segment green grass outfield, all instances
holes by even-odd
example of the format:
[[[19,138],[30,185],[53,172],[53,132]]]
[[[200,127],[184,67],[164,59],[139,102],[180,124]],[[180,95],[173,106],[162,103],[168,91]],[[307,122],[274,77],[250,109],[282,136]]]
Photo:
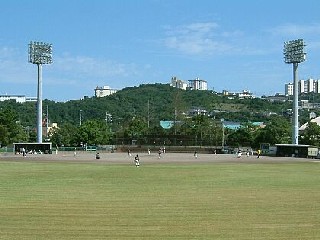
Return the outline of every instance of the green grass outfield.
[[[158,163],[142,165],[139,169],[130,164],[98,164],[92,163],[0,161],[0,239],[238,239],[320,239],[320,164],[315,162],[281,163],[208,163],[196,164]]]

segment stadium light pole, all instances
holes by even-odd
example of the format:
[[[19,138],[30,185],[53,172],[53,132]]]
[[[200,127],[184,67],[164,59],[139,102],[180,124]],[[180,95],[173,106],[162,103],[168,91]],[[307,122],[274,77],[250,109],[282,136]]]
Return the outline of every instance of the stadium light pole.
[[[221,121],[222,127],[222,151],[224,151],[224,147],[225,137],[224,124],[224,120],[222,117]]]
[[[298,76],[298,64],[306,60],[306,54],[304,50],[305,45],[303,39],[299,39],[290,41],[284,43],[284,59],[285,63],[289,64],[293,63],[293,79],[294,83],[293,88],[294,93],[293,110],[293,127],[292,140],[292,144],[298,145],[298,134],[299,136],[298,129]]]
[[[42,143],[42,64],[51,64],[52,62],[52,44],[40,42],[32,42],[32,40],[29,44],[29,50],[28,52],[29,62],[33,64],[37,64],[38,72],[38,77],[37,98],[37,141],[38,143]]]

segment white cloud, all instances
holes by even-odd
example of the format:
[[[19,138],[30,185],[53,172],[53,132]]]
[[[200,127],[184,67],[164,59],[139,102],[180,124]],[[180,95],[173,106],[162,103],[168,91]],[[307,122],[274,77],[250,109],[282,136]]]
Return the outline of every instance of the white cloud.
[[[0,83],[11,83],[9,84],[19,83],[24,84],[32,82],[33,78],[32,80],[31,74],[33,69],[31,65],[31,64],[28,63],[27,54],[24,55],[20,53],[17,49],[13,48],[5,47],[5,46],[0,48]]]
[[[238,38],[243,36],[243,33],[240,31],[221,31],[220,27],[217,23],[211,22],[205,22],[201,23],[193,23],[188,25],[184,25],[172,28],[173,27],[166,27],[166,33],[167,37],[162,41],[167,48],[176,50],[183,54],[190,55],[199,55],[204,56],[222,54],[234,52],[241,52],[242,47],[237,47],[232,43]]]
[[[43,78],[45,78],[47,83],[51,85],[74,85],[78,84],[82,85],[91,82],[100,82],[112,80],[117,81],[121,78],[125,78],[139,75],[138,67],[133,63],[120,63],[113,61],[104,59],[100,59],[84,56],[78,56],[65,55],[61,56],[53,56],[53,64],[43,66]],[[5,47],[0,48],[0,83],[7,84],[28,84],[33,83],[37,77],[37,72],[36,67],[29,63],[28,64],[27,53],[22,54],[16,49]]]
[[[1,48],[0,49],[0,60],[6,59],[11,57],[17,55],[17,50],[13,48],[10,48],[5,46]]]
[[[320,45],[319,41],[314,37],[320,34],[320,24],[317,23],[305,25],[289,23],[281,25],[249,34],[245,34],[240,30],[234,30],[224,29],[216,23],[212,22],[202,22],[186,25],[182,25],[174,27],[166,27],[165,32],[166,36],[162,42],[166,48],[170,49],[185,55],[205,57],[207,56],[226,55],[270,55],[273,51],[278,51],[279,45],[274,46],[274,43],[278,44],[278,42],[273,39],[282,39],[281,41],[291,40],[291,38],[301,38],[305,39],[308,49],[319,49]]]
[[[114,61],[102,59],[98,59],[84,56],[64,56],[60,57],[58,56],[54,61],[54,66],[52,70],[57,71],[64,76],[75,76],[81,79],[95,79],[100,78],[121,77],[125,77],[133,75],[137,75],[138,71],[136,65],[132,63],[127,64],[114,62]]]
[[[310,41],[307,42],[307,49],[309,50],[313,50],[318,51],[320,48],[320,42],[317,38],[316,40]]]
[[[275,35],[285,36],[294,37],[304,37],[305,35],[309,35],[320,34],[320,24],[300,25],[289,23],[288,24],[280,25],[270,29],[268,31]]]

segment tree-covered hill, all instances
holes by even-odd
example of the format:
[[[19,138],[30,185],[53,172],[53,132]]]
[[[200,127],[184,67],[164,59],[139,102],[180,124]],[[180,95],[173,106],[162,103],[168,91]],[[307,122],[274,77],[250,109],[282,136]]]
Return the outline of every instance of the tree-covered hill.
[[[225,130],[224,143],[231,146],[238,146],[244,144],[248,146],[258,147],[260,143],[290,143],[290,114],[286,114],[288,109],[292,108],[292,102],[272,102],[261,98],[247,99],[229,98],[229,96],[223,96],[212,91],[183,90],[171,87],[167,84],[145,84],[137,87],[129,87],[109,96],[99,98],[93,97],[80,100],[72,100],[65,102],[56,102],[47,99],[43,101],[43,120],[48,113],[49,123],[57,123],[58,127],[50,137],[50,141],[59,146],[82,146],[83,143],[96,145],[103,144],[130,144],[133,140],[140,144],[162,143],[173,144],[220,146],[222,139],[221,120],[241,122],[243,127],[237,130]],[[0,102],[0,143],[6,145],[16,141],[24,141],[33,142],[36,138],[36,102],[18,103],[14,101]],[[159,120],[173,120],[177,123],[170,129],[164,129],[160,127]],[[193,116],[189,112],[193,109],[207,110],[207,116]],[[308,116],[309,112],[301,109],[299,113],[299,120],[303,123],[309,120]],[[259,130],[251,124],[256,121],[260,121],[265,123],[268,127]],[[314,110],[318,116],[319,111]],[[301,138],[302,142],[307,138]],[[316,99],[317,95],[311,98]]]
[[[180,119],[187,115],[190,109],[195,108],[205,109],[213,117],[241,121],[258,121],[263,120],[268,112],[282,113],[285,109],[290,108],[290,104],[280,103],[271,103],[262,99],[229,99],[225,96],[221,96],[211,91],[187,91],[171,87],[167,84],[146,84],[136,87],[128,87],[110,96],[99,98],[94,97],[81,100],[73,100],[65,102],[56,102],[49,100],[43,100],[43,112],[44,116],[48,113],[50,122],[65,123],[78,124],[82,121],[93,119],[106,120],[106,114],[111,114],[113,122],[122,123],[137,117],[149,119],[151,125],[157,125],[160,120],[167,120]],[[13,101],[0,102],[0,109],[10,108],[18,112],[19,120],[23,126],[35,127],[36,123],[36,102],[31,102],[20,104]]]

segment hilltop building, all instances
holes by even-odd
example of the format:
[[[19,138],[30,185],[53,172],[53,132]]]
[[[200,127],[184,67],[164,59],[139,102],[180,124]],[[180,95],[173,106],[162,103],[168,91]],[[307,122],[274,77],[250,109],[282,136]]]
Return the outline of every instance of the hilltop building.
[[[208,115],[208,113],[206,109],[198,107],[194,107],[190,109],[189,112],[189,116],[193,116],[204,115],[204,116]]]
[[[37,98],[35,97],[27,97],[24,95],[0,95],[0,101],[3,101],[14,100],[18,103],[33,102],[37,101]]]
[[[182,80],[181,80],[174,76],[174,77],[171,78],[171,81],[170,86],[181,89],[186,90],[188,86],[187,83]]]
[[[188,83],[182,80],[181,80],[174,76],[174,77],[171,78],[171,81],[170,86],[185,90],[208,90],[207,83],[207,81],[197,78],[193,80],[188,80]]]
[[[253,94],[248,90],[244,90],[241,92],[230,92],[226,90],[223,90],[221,95],[228,96],[229,99],[232,99],[236,97],[240,99],[250,99],[254,98]]]
[[[190,90],[208,90],[207,83],[207,81],[199,79],[200,78],[197,78],[193,80],[188,80],[188,86]]]
[[[277,93],[273,96],[263,96],[260,98],[265,99],[271,102],[286,102],[288,99],[288,95],[284,95],[280,93]]]
[[[103,97],[108,96],[117,92],[117,90],[113,89],[112,89],[108,86],[98,87],[98,86],[94,89],[95,93],[95,97]]]

